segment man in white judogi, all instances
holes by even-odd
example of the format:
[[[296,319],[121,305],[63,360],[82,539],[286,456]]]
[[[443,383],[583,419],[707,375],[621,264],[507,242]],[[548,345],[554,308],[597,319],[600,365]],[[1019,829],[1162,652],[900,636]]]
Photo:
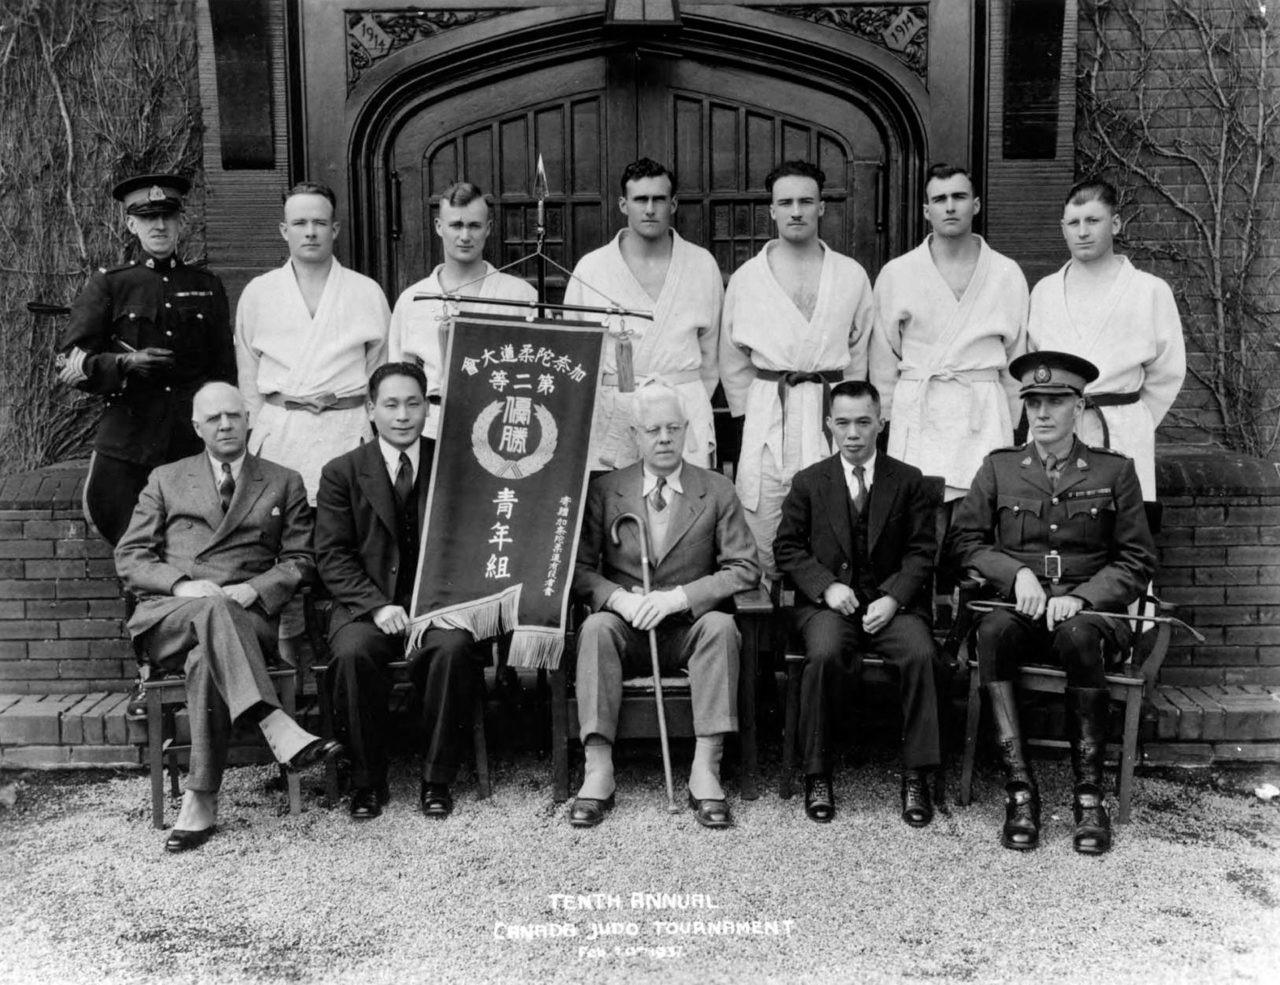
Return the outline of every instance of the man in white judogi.
[[[873,316],[871,284],[863,268],[854,259],[834,252],[818,238],[824,173],[811,163],[785,162],[765,179],[771,195],[770,213],[779,235],[734,273],[727,288],[721,325],[720,356],[721,377],[731,414],[745,417],[736,483],[749,525],[759,547],[762,570],[767,578],[777,578],[772,549],[782,502],[797,471],[831,455],[831,439],[823,423],[829,415],[830,385],[843,379],[864,379]]]
[[[301,182],[287,192],[280,232],[289,246],[290,258],[283,266],[254,278],[246,287],[237,305],[235,338],[239,386],[251,414],[249,452],[301,473],[310,502],[314,505],[321,468],[329,460],[357,446],[370,435],[363,398],[370,373],[385,360],[389,310],[383,291],[375,281],[341,265],[332,254],[339,229],[334,191],[319,182]]]
[[[621,179],[620,209],[629,223],[611,242],[579,259],[565,294],[566,305],[611,306],[653,312],[654,319],[633,342],[633,364],[638,386],[651,377],[660,376],[678,391],[688,420],[683,458],[700,467],[712,466],[715,440],[711,398],[718,381],[717,351],[724,289],[722,275],[712,254],[682,238],[671,226],[677,205],[675,177],[664,165],[645,157],[627,165]],[[593,470],[623,467],[639,460],[630,427],[632,395],[619,392],[615,345],[606,345],[602,382],[598,389],[589,456]]]
[[[1117,450],[1133,458],[1145,501],[1155,501],[1154,432],[1180,392],[1186,371],[1185,345],[1173,291],[1163,279],[1135,269],[1126,256],[1114,254],[1114,237],[1121,230],[1114,187],[1101,179],[1080,182],[1068,192],[1061,226],[1072,257],[1063,268],[1038,282],[1031,294],[1028,326],[1029,348],[1070,352],[1091,361],[1100,370],[1098,378],[1085,388],[1086,409],[1076,430],[1085,443]]]
[[[874,290],[876,318],[869,350],[869,379],[880,392],[884,417],[891,419],[887,453],[946,481],[945,502],[963,498],[988,451],[1012,443],[1013,424],[1021,410],[1018,382],[1008,374],[1007,364],[1026,350],[1027,283],[1017,264],[995,251],[971,227],[981,207],[967,170],[940,163],[929,170],[923,211],[933,230],[921,245],[886,264],[878,276]]]
[[[492,228],[491,209],[480,187],[462,180],[448,186],[440,193],[434,227],[443,247],[444,262],[400,294],[391,317],[389,340],[389,360],[419,363],[427,377],[428,417],[423,436],[433,440],[437,437],[444,366],[445,341],[450,327],[447,308],[455,308],[459,313],[517,315],[524,309],[475,303],[451,305],[439,300],[414,301],[414,295],[456,293],[464,296],[536,303],[537,291],[523,279],[499,271],[483,258],[484,247]]]

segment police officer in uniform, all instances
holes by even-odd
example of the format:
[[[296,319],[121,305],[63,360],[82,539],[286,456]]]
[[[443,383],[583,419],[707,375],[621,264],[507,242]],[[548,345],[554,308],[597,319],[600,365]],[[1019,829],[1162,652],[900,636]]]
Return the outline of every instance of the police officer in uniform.
[[[179,175],[140,175],[117,184],[112,195],[124,205],[127,227],[138,239],[141,252],[139,260],[93,273],[75,303],[56,358],[59,378],[66,384],[105,397],[105,407],[97,430],[85,494],[85,516],[113,546],[124,534],[138,497],[153,467],[199,452],[202,445],[192,426],[192,395],[203,384],[215,379],[235,384],[236,366],[225,291],[217,275],[185,265],[175,251],[182,225],[182,198],[191,183]]]
[[[1089,361],[1062,352],[1040,351],[1020,356],[1009,367],[1020,383],[1031,439],[1025,446],[995,450],[987,456],[956,516],[951,550],[961,565],[978,571],[1014,609],[998,609],[980,617],[976,633],[978,672],[990,700],[1006,779],[1006,818],[1002,833],[1003,846],[1021,851],[1035,848],[1039,842],[1040,799],[1022,742],[1013,682],[1019,662],[1054,663],[1065,669],[1067,714],[1074,774],[1075,851],[1096,855],[1109,849],[1111,838],[1101,782],[1108,706],[1107,664],[1127,647],[1129,632],[1124,622],[1090,617],[1089,612],[1123,612],[1145,589],[1155,567],[1155,550],[1133,461],[1122,454],[1085,445],[1073,433],[1085,405],[1083,390],[1099,373]]]

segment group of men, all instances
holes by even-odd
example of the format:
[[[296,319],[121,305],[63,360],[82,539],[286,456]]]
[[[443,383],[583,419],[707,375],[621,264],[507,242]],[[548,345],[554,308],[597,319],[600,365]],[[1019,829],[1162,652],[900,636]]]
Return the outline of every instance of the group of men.
[[[573,826],[596,826],[614,802],[613,755],[623,676],[646,662],[646,635],[656,633],[664,669],[689,673],[696,738],[687,794],[699,824],[716,829],[733,823],[719,774],[725,736],[737,730],[738,641],[731,596],[766,579],[795,583],[795,623],[806,644],[800,720],[807,817],[823,823],[835,816],[833,739],[863,652],[882,655],[898,670],[903,724],[902,819],[915,827],[932,820],[927,774],[939,765],[937,654],[930,628],[934,573],[944,536],[948,558],[982,573],[1015,605],[981,621],[978,668],[993,704],[1008,779],[1003,843],[1026,849],[1038,843],[1039,794],[1023,751],[1010,679],[1018,661],[1058,658],[1067,669],[1076,770],[1076,849],[1105,852],[1110,840],[1099,775],[1105,732],[1105,666],[1125,643],[1124,628],[1088,613],[1122,611],[1144,588],[1155,564],[1142,498],[1154,499],[1153,430],[1176,396],[1185,369],[1180,325],[1168,286],[1115,255],[1116,193],[1103,181],[1082,182],[1067,196],[1062,227],[1073,258],[1029,295],[1021,271],[971,230],[981,204],[964,169],[938,165],[929,172],[923,209],[932,231],[921,246],[884,266],[873,288],[863,268],[819,239],[824,174],[810,163],[786,161],[766,179],[777,235],[724,283],[712,255],[675,233],[676,178],[665,166],[643,158],[623,171],[619,204],[627,227],[576,265],[565,302],[653,311],[653,322],[632,341],[633,390],[608,344],[590,434],[591,484],[572,590],[593,611],[580,629],[575,680],[586,774],[568,814]],[[86,513],[115,547],[121,578],[140,600],[129,627],[153,665],[185,669],[192,711],[193,767],[169,850],[195,848],[215,830],[218,781],[231,721],[258,722],[280,761],[298,767],[346,752],[352,762],[351,816],[375,819],[388,799],[385,664],[404,655],[451,321],[441,301],[414,301],[418,293],[534,303],[535,291],[482,258],[493,221],[481,190],[461,181],[440,193],[435,224],[445,260],[389,307],[376,283],[338,264],[336,196],[326,186],[304,181],[286,194],[281,231],[291,258],[245,287],[231,332],[218,278],[183,265],[176,253],[185,179],[153,174],[116,186],[142,259],[94,275],[76,304],[59,359],[62,380],[108,397],[86,488]],[[427,817],[445,817],[489,647],[463,630],[433,627],[411,658],[428,736],[419,803]],[[288,599],[313,567],[333,600],[330,677],[341,743],[309,735],[280,712],[264,667],[277,650],[288,658],[302,626]],[[711,398],[718,384],[744,430],[734,483],[710,468],[716,461]],[[652,541],[652,584],[646,594],[639,532],[614,522],[624,514],[643,515]],[[1030,442],[1006,448],[1025,403]],[[475,300],[462,311],[502,310]]]

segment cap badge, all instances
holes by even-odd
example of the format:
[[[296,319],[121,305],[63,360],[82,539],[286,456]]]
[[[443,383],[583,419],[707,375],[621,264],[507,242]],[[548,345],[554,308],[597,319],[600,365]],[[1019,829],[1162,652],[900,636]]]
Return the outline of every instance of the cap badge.
[[[157,185],[152,185],[147,194],[148,201],[154,202],[161,201],[165,201],[167,197],[163,189]]]
[[[1044,384],[1050,382],[1052,375],[1048,366],[1042,364],[1036,368],[1033,378],[1034,382],[1038,384]]]

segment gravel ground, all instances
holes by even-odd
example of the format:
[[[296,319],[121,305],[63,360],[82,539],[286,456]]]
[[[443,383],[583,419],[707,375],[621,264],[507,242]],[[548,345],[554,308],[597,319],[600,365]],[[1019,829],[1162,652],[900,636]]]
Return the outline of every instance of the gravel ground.
[[[1021,855],[998,846],[999,786],[993,774],[979,773],[972,807],[946,810],[925,830],[912,830],[897,820],[897,773],[887,755],[862,762],[837,774],[839,817],[827,827],[806,822],[799,797],[784,803],[771,788],[752,804],[732,797],[739,827],[729,832],[703,831],[687,810],[674,818],[665,812],[660,768],[640,759],[621,765],[619,805],[600,828],[583,832],[566,825],[566,806],[551,803],[547,765],[530,756],[498,764],[494,798],[477,803],[471,785],[461,785],[454,817],[434,824],[418,815],[413,765],[402,763],[393,777],[393,800],[381,820],[356,826],[342,808],[326,811],[307,782],[305,813],[283,817],[269,768],[230,770],[223,791],[220,833],[198,852],[167,857],[149,820],[148,780],[139,774],[29,775],[0,779],[17,803],[0,811],[0,981],[7,983],[174,983],[651,982],[942,982],[1280,982],[1280,805],[1255,799],[1248,780],[1234,785],[1146,776],[1138,779],[1133,824],[1118,829],[1114,851],[1100,859],[1076,856],[1070,848],[1069,776],[1063,763],[1041,766],[1046,810],[1042,849]],[[552,894],[619,894],[621,907],[596,911],[556,909]],[[687,909],[633,909],[630,893],[702,894]],[[578,936],[508,939],[512,926],[536,935],[571,926]],[[701,933],[722,920],[747,932],[729,936]],[[596,920],[623,932],[589,941]]]

